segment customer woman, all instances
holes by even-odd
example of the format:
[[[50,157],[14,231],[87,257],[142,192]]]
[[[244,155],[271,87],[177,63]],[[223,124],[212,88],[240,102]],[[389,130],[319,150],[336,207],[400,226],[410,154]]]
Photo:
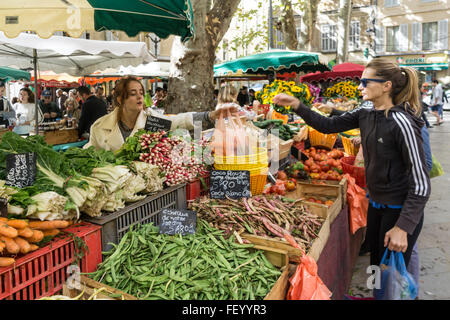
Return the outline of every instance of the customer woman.
[[[193,112],[183,113],[170,117],[161,115],[148,108],[146,113],[144,106],[144,95],[145,91],[141,82],[135,77],[129,76],[121,79],[117,84],[115,88],[113,101],[116,107],[112,112],[100,118],[91,126],[89,142],[83,147],[95,146],[93,147],[114,151],[120,149],[127,137],[134,135],[139,130],[145,128],[147,113],[155,117],[167,119],[172,121],[171,127],[171,131],[178,128],[190,130],[194,128],[194,122],[201,121],[207,121],[214,122],[223,111],[226,116],[227,109],[234,114],[237,112],[236,108],[230,107],[210,112]]]
[[[81,110],[77,101],[75,98],[68,98],[65,102],[65,112],[64,116],[66,116],[70,118],[74,118],[78,122],[81,116]]]
[[[339,116],[328,118],[314,112],[289,95],[281,94],[274,97],[274,103],[285,106],[291,105],[297,114],[303,118],[307,124],[324,133],[335,133],[360,128],[365,163],[366,181],[371,205],[368,210],[367,237],[370,244],[371,256],[370,265],[379,265],[386,248],[399,252],[403,252],[406,265],[408,265],[412,251],[423,225],[424,208],[431,191],[429,175],[426,166],[421,128],[424,124],[420,118],[421,108],[419,100],[418,79],[415,69],[401,68],[396,64],[381,58],[375,58],[367,66],[363,73],[359,89],[362,90],[363,100],[372,102],[374,106],[364,106]]]
[[[21,135],[28,135],[30,131],[35,124],[35,97],[32,91],[28,88],[22,88],[19,92],[19,102],[15,103],[13,106],[16,116],[17,121],[13,131],[14,132]],[[38,106],[38,123],[42,122],[43,116],[41,109]]]

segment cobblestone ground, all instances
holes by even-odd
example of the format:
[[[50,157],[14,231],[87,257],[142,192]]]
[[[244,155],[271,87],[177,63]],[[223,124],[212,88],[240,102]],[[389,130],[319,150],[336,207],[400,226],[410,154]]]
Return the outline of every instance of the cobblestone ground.
[[[443,167],[445,174],[441,176],[432,179],[432,193],[425,210],[425,216],[424,225],[418,240],[418,244],[420,264],[419,299],[428,300],[450,300],[450,112],[444,112],[444,124],[429,129],[432,153],[436,157]],[[371,291],[367,287],[367,280],[369,275],[366,273],[366,269],[369,265],[369,256],[359,256],[356,263],[349,293],[353,295],[371,296]],[[435,117],[429,114],[428,119],[432,125],[435,123]]]

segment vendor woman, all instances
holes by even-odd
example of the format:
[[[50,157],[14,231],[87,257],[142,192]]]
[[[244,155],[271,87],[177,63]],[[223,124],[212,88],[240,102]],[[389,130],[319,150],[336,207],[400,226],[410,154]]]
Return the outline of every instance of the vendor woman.
[[[135,77],[129,76],[121,79],[115,87],[113,101],[115,107],[114,111],[98,119],[91,127],[89,142],[83,148],[93,147],[113,151],[120,149],[127,137],[134,135],[139,130],[145,127],[147,115],[145,111],[144,102],[144,95],[145,91],[141,82]],[[213,123],[219,116],[222,111],[225,115],[228,109],[233,113],[237,112],[236,108],[231,107],[209,112],[193,112],[183,113],[169,117],[161,115],[151,110],[148,110],[152,116],[159,117],[172,121],[171,132],[177,128],[191,130],[194,128],[194,122],[201,121],[208,121]]]

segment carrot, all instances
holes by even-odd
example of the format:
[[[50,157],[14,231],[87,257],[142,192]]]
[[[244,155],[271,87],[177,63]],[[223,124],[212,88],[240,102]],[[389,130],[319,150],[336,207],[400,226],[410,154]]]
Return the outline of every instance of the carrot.
[[[33,234],[33,230],[28,227],[21,229],[18,230],[18,236],[20,236],[26,238],[31,237]]]
[[[14,228],[9,226],[4,222],[0,222],[0,235],[2,235],[10,238],[14,238],[18,236],[18,231]]]
[[[20,249],[20,248],[15,241],[11,238],[5,237],[6,236],[1,236],[0,239],[4,241],[6,246],[6,250],[11,254],[15,254],[19,253]]]
[[[42,231],[44,235],[44,237],[47,236],[54,236],[60,233],[60,230],[58,229],[50,229],[46,230],[42,230]]]
[[[40,247],[35,244],[30,244],[30,251],[28,252],[36,251],[38,249],[40,249],[38,248]]]
[[[29,227],[35,229],[44,230],[55,229],[59,229],[66,228],[69,224],[69,222],[64,220],[55,220],[51,221],[30,221],[29,223]]]
[[[6,245],[4,244],[6,243],[1,240],[0,241],[0,253],[2,253]]]
[[[26,238],[27,241],[31,243],[35,243],[39,242],[43,239],[44,235],[42,231],[38,230],[33,230],[33,235],[30,237]]]
[[[20,252],[23,254],[25,254],[29,252],[30,250],[30,244],[24,239],[20,237],[18,237],[13,240],[17,243],[16,244],[20,247]]]
[[[0,221],[6,222],[9,220],[5,217],[0,217]]]
[[[28,222],[25,220],[15,219],[11,219],[6,222],[9,226],[18,229],[22,229],[27,227],[28,226]]]
[[[4,257],[0,257],[0,267],[7,267],[15,263],[15,259],[11,258]]]

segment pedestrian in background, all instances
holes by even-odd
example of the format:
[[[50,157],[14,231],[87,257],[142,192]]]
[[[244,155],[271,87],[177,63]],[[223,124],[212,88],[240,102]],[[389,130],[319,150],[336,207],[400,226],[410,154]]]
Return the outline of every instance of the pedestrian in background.
[[[433,90],[432,91],[432,98],[431,105],[432,105],[431,109],[437,120],[436,121],[436,125],[440,125],[444,122],[443,119],[443,89],[441,84],[440,85],[436,79],[432,81]]]
[[[91,126],[96,120],[103,116],[107,114],[107,107],[106,103],[94,95],[88,87],[84,86],[80,86],[77,91],[79,96],[84,102],[81,108],[81,114],[78,126],[78,132],[80,137],[88,138]]]

